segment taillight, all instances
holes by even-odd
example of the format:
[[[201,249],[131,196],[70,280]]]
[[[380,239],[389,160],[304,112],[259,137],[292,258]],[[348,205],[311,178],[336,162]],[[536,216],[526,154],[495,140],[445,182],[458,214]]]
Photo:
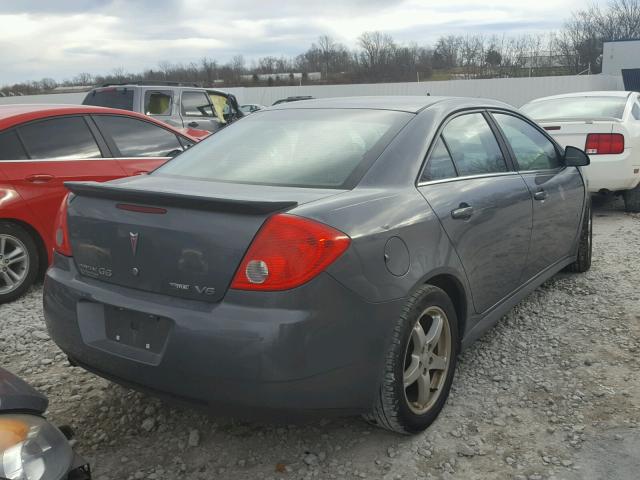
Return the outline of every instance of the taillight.
[[[273,291],[295,288],[311,280],[337,259],[349,246],[350,238],[342,232],[319,222],[287,214],[276,214],[267,220],[254,239],[243,259],[231,285],[231,289]]]
[[[69,237],[68,226],[68,219],[67,210],[70,197],[70,192],[64,198],[57,213],[54,230],[54,251],[66,256],[72,256],[72,251]]]
[[[586,153],[590,155],[599,154],[619,154],[624,152],[624,135],[615,133],[617,134],[590,134],[587,136],[585,148]]]

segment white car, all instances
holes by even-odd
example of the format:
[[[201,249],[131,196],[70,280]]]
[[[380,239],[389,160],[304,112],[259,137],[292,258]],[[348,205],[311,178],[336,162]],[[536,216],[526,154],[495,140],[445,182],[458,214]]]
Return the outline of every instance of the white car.
[[[571,145],[585,150],[591,159],[591,164],[584,169],[591,192],[623,194],[626,210],[632,212],[640,212],[640,96],[637,92],[603,91],[601,92],[585,92],[545,97],[530,102],[520,108],[524,113],[535,120],[563,146]]]

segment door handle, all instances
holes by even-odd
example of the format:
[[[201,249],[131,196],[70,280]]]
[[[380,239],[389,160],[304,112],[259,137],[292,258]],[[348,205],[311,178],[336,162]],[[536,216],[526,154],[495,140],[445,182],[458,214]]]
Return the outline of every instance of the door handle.
[[[25,180],[32,183],[45,183],[49,182],[55,178],[53,175],[47,174],[34,174],[26,177]]]
[[[534,199],[538,201],[542,201],[546,199],[548,197],[548,193],[544,190],[540,190],[534,193]]]
[[[454,219],[469,219],[473,215],[474,211],[473,207],[465,203],[461,203],[458,208],[451,211],[451,217]]]
[[[199,126],[199,123],[194,121],[193,121],[189,123],[188,122],[188,126],[194,128]]]

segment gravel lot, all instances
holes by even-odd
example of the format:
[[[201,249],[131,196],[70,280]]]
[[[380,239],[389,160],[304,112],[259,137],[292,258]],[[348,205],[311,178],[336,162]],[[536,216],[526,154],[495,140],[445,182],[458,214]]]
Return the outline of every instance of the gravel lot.
[[[595,210],[594,264],[590,273],[579,275],[560,274],[537,290],[462,355],[450,400],[438,420],[425,434],[403,438],[369,426],[358,418],[320,420],[300,425],[268,425],[207,416],[189,408],[176,407],[111,384],[70,365],[48,337],[42,320],[40,287],[34,289],[26,298],[0,307],[0,351],[2,366],[20,375],[50,396],[49,418],[57,424],[71,424],[78,434],[77,450],[91,461],[96,479],[224,479],[373,478],[396,479],[431,478],[454,479],[638,479],[640,468],[640,215],[624,214],[620,201],[598,201]]]

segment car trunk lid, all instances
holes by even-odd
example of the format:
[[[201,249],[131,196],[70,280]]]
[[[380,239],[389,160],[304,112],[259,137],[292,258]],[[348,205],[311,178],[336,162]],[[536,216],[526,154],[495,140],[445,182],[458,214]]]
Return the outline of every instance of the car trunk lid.
[[[619,120],[611,119],[605,120],[561,120],[557,121],[549,120],[540,121],[538,122],[562,147],[573,146],[581,149],[585,149],[587,135],[591,133],[600,133],[604,134],[615,133],[623,133],[621,129]]]
[[[89,182],[70,182],[65,185],[77,196],[69,203],[68,214],[69,233],[75,263],[81,275],[121,286],[188,299],[215,302],[223,297],[250,243],[265,220],[273,213],[290,210],[297,205],[336,194],[341,190],[231,184],[155,175],[124,179],[104,184]]]

